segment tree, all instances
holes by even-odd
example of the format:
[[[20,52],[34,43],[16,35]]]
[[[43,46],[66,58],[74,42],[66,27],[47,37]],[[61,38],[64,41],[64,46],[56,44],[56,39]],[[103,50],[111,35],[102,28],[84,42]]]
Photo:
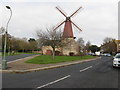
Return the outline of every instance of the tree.
[[[86,48],[87,52],[91,52],[90,51],[91,42],[89,41],[88,40],[85,46],[85,50]]]
[[[47,27],[46,29],[46,33],[45,30],[43,33],[43,30],[39,30],[36,32],[39,39],[38,38],[39,41],[37,42],[41,43],[41,46],[51,46],[53,50],[53,58],[54,60],[55,52],[55,48],[62,47],[64,45],[65,45],[66,42],[63,42],[62,32],[59,30],[60,31],[56,31],[51,28],[50,31]]]
[[[30,49],[33,51],[37,49],[37,43],[35,39],[34,38],[30,38],[28,41],[30,45]]]
[[[27,38],[18,38],[14,37],[9,34],[7,34],[7,41],[6,52],[10,52],[9,53],[13,51],[20,52],[26,52],[34,50],[38,49],[37,48],[37,43],[35,39],[33,40],[34,39],[30,39],[28,42]],[[2,48],[4,48],[5,36],[5,34],[3,34],[1,38],[0,36],[0,40],[2,37],[2,44],[1,43],[0,46],[1,49],[1,45],[2,45]]]
[[[117,46],[115,40],[112,40],[112,41],[105,43],[104,42],[101,46],[102,53],[106,53],[115,54],[116,51],[117,53]]]
[[[23,52],[27,51],[28,47],[27,49],[28,45],[28,42],[27,42],[22,39],[21,40],[20,39],[18,43],[19,49],[19,50],[23,50],[21,51]]]
[[[1,27],[0,30],[0,34],[1,34],[5,32],[5,28],[3,27]]]
[[[0,50],[2,50],[2,43],[3,45],[2,39],[2,35],[5,31],[5,29],[6,28],[2,27],[0,29]]]
[[[96,45],[92,45],[88,48],[90,49],[92,53],[96,53],[94,52],[101,50],[99,49],[101,48]]]
[[[11,35],[7,33],[7,42],[5,43],[7,43],[6,47],[6,51],[9,52],[10,52],[10,48],[11,44],[10,41],[11,43]],[[2,48],[4,48],[5,40],[5,34],[3,34],[2,37]]]
[[[2,50],[2,35],[0,35],[0,50]]]
[[[112,41],[113,39],[114,41],[114,39],[110,37],[106,37],[103,41],[103,43],[108,43]]]
[[[110,37],[106,37],[103,41],[103,44],[101,45],[101,49],[103,53],[111,53],[112,54],[116,52],[117,48],[115,41],[115,39]]]
[[[19,49],[19,44],[18,46],[19,40],[20,39],[13,37],[11,41],[11,49],[14,51],[18,51]]]
[[[84,55],[86,52],[85,51],[85,47],[83,38],[79,38],[77,41],[78,45],[79,43],[80,51],[80,55]]]
[[[11,49],[12,51],[25,52],[30,51],[30,45],[28,41],[26,40],[28,39],[22,38],[23,39],[19,38],[12,37],[11,40]]]
[[[84,49],[84,45],[85,47],[83,38],[79,38],[77,41],[77,42],[79,45],[81,50]]]

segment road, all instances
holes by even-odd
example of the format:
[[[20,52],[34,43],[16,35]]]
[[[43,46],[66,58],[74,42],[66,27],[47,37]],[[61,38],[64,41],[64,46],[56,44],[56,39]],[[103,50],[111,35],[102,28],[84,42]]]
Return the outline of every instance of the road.
[[[102,58],[92,61],[81,63],[80,64],[72,65],[60,68],[51,69],[37,72],[26,73],[22,74],[10,74],[4,73],[3,76],[3,88],[33,88],[30,90],[36,90],[42,88],[118,88],[120,85],[119,86],[120,69],[112,67],[112,58],[110,57],[102,57]],[[110,89],[113,90],[115,89]]]
[[[7,56],[6,57],[7,62],[13,61],[18,59],[25,58],[26,57],[36,55],[34,54],[19,54],[19,55]]]

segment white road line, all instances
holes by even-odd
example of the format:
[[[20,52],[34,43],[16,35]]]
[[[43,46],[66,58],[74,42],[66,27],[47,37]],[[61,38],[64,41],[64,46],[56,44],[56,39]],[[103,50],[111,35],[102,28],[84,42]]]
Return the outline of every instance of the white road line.
[[[91,66],[88,67],[84,69],[80,70],[80,72],[82,72],[91,68],[93,67]]]
[[[36,88],[37,89],[42,88],[47,86],[58,82],[67,78],[71,77],[71,75],[67,75],[69,76],[66,76],[57,80],[54,81],[41,86]]]

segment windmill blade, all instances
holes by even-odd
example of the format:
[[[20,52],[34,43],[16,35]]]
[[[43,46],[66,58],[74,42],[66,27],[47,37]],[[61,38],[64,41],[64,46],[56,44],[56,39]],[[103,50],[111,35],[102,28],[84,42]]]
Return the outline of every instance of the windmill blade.
[[[77,9],[70,17],[74,16],[82,7],[81,7]]]
[[[53,30],[55,30],[62,25],[65,21],[66,20],[63,21],[55,27],[54,28]]]
[[[67,17],[66,13],[59,7],[57,5],[56,9],[62,13],[65,17]]]
[[[71,21],[74,26],[79,30],[82,31],[76,24]]]

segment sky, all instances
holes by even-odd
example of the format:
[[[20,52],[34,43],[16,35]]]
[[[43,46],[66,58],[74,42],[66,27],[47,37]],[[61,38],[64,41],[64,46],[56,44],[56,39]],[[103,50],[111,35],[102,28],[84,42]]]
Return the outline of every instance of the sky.
[[[0,27],[5,27],[10,15],[10,10],[5,7],[7,5],[11,7],[12,11],[12,17],[9,24],[8,28],[8,32],[13,36],[22,38],[26,37],[27,38],[37,38],[36,35],[36,31],[40,29],[45,30],[47,26],[48,28],[56,25],[62,21],[60,20],[65,20],[65,17],[54,7],[58,6],[62,8],[68,15],[68,16],[72,14],[72,13],[80,7],[82,6],[82,8],[71,20],[76,24],[82,29],[82,32],[73,26],[73,29],[74,35],[76,38],[77,39],[81,37],[85,40],[85,42],[89,41],[93,44],[100,45],[103,43],[103,39],[106,37],[111,37],[117,39],[118,39],[118,1],[120,0],[49,0],[49,3],[48,0],[2,0],[2,3],[0,3],[0,12],[2,16],[3,17],[0,17]],[[64,23],[60,28],[63,30],[64,26]]]

